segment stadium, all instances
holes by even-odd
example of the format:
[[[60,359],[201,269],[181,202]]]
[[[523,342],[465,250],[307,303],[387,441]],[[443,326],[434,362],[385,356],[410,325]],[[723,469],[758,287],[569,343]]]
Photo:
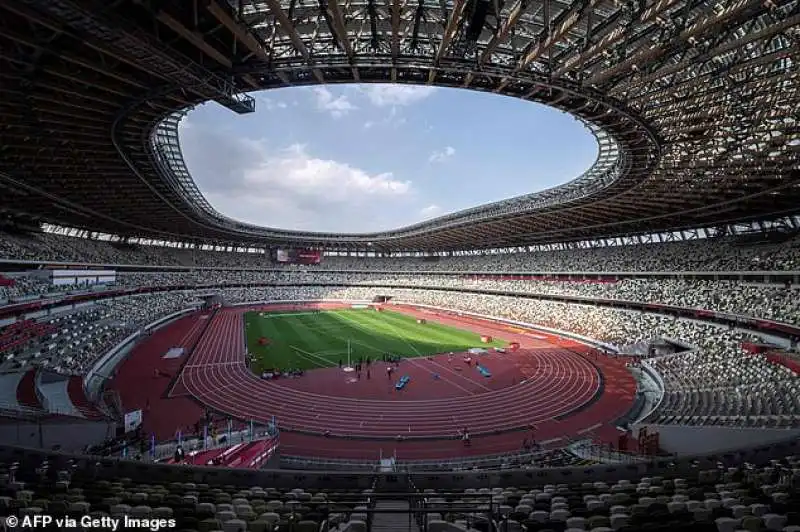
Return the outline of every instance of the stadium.
[[[800,0],[375,0],[306,2],[294,0],[19,0],[0,2],[0,510],[4,529],[81,528],[245,532],[427,532],[800,531]],[[481,204],[428,215],[367,232],[370,222],[391,208],[382,195],[372,206],[307,202],[305,217],[326,211],[329,220],[356,219],[356,230],[306,230],[301,218],[262,225],[217,209],[220,190],[201,186],[200,174],[222,173],[241,156],[222,120],[246,121],[265,106],[287,143],[304,109],[274,95],[314,94],[330,113],[333,143],[346,136],[340,118],[355,108],[336,89],[388,86],[408,97],[440,89],[558,111],[588,135],[593,151],[590,167],[562,182],[490,200],[503,179],[494,177]],[[470,136],[469,149],[502,175],[507,150],[489,137],[529,136],[495,121]],[[378,133],[372,120],[361,128],[368,143],[342,142],[349,150],[382,158],[380,142],[397,144],[399,158],[412,159],[388,129]],[[340,165],[336,175],[402,194],[409,184],[388,174],[367,175]],[[202,149],[185,142],[211,107],[217,144]],[[264,190],[280,199],[281,181],[300,177],[281,162]],[[456,115],[481,116],[477,105],[451,104]],[[469,188],[467,172],[445,192],[455,197]],[[449,146],[430,155],[429,168],[455,153]],[[562,160],[577,156],[577,142],[557,149]],[[325,195],[353,193],[336,180]],[[236,189],[232,171],[217,186]],[[392,106],[378,119],[399,123]],[[189,151],[203,152],[203,163],[190,164]],[[260,210],[284,213],[276,202]],[[307,148],[292,143],[294,157]]]

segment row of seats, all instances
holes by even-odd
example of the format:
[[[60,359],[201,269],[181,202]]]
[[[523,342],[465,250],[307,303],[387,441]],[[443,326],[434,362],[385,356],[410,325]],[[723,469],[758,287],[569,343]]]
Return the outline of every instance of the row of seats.
[[[735,237],[724,237],[689,241],[505,254],[496,254],[443,257],[324,257],[322,263],[312,267],[322,269],[405,271],[429,270],[444,271],[529,271],[552,272],[587,271],[685,271],[800,270],[800,240],[794,238],[787,241],[755,245],[748,245]],[[250,267],[261,268],[274,263],[265,252],[254,253],[213,251],[167,247],[143,246],[73,237],[49,233],[23,234],[0,233],[0,258],[18,260],[153,265],[220,267]]]
[[[225,271],[198,270],[190,272],[119,272],[116,287],[133,288],[171,286],[196,286],[238,284],[311,284],[315,283],[330,284],[400,286],[505,291],[519,293],[620,300],[662,304],[690,308],[710,310],[800,325],[800,287],[777,284],[757,284],[734,281],[721,281],[674,279],[623,279],[613,282],[593,282],[542,280],[505,280],[460,276],[428,274],[342,273],[319,271],[261,271],[231,270]],[[37,284],[37,294],[42,293]]]
[[[0,362],[0,371],[23,371],[31,367],[38,367],[64,374],[85,374],[99,358],[130,334],[159,317],[189,307],[196,299],[191,292],[168,292],[99,301],[71,311],[39,319],[32,327],[43,330],[43,334],[28,337],[2,351],[3,358]],[[18,327],[15,323],[0,329],[0,336],[9,328]]]
[[[460,276],[425,274],[339,273],[308,271],[199,271],[189,272],[121,273],[117,281],[124,287],[270,283],[295,284],[299,283],[360,284],[487,290],[645,302],[710,310],[796,324],[800,325],[800,288],[776,284],[757,284],[733,281],[688,280],[682,279],[622,279],[615,282],[594,282],[539,280],[502,280],[478,278],[474,276]]]
[[[626,532],[654,530],[726,532],[800,531],[800,459],[791,455],[760,466],[742,463],[730,468],[697,469],[689,473],[667,476],[641,476],[635,480],[591,481],[577,483],[541,484],[532,477],[528,484],[454,490],[427,487],[421,492],[385,494],[374,490],[281,489],[245,482],[239,486],[204,482],[157,481],[135,482],[128,478],[105,479],[86,469],[56,469],[46,462],[36,464],[32,458],[22,463],[0,464],[0,515],[30,516],[44,514],[56,517],[102,517],[174,520],[168,528],[181,531],[266,532],[317,532],[325,524],[331,529],[353,532],[366,530],[367,521],[377,519],[375,512],[392,502],[401,509],[404,501],[418,501],[430,530],[457,532],[532,532],[559,531]],[[428,486],[435,477],[427,475]]]

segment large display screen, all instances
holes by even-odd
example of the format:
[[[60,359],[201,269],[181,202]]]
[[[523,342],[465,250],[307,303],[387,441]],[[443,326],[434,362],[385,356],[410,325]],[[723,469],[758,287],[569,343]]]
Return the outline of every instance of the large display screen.
[[[300,249],[277,249],[275,252],[275,261],[279,263],[308,264],[319,264],[321,261],[322,253],[316,250]]]

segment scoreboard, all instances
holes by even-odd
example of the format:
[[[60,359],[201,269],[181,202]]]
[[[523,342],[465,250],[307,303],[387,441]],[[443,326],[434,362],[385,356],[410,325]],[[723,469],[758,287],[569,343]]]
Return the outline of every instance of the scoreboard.
[[[274,258],[275,262],[287,264],[300,264],[309,265],[318,264],[321,262],[322,252],[317,250],[303,249],[293,249],[279,248],[274,251]]]

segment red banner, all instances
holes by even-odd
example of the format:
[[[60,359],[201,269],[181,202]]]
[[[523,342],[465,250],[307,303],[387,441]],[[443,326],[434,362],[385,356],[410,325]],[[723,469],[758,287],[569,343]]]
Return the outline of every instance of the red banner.
[[[748,342],[742,343],[742,347],[747,353],[752,354],[758,354],[763,353],[776,348],[777,346],[770,344],[763,344]]]
[[[781,365],[790,369],[796,374],[800,375],[800,361],[794,358],[784,354],[780,353],[776,353],[767,353],[765,356],[768,361],[774,364]]]
[[[320,251],[312,250],[298,250],[296,257],[296,262],[300,264],[319,264],[321,261],[322,254]]]

